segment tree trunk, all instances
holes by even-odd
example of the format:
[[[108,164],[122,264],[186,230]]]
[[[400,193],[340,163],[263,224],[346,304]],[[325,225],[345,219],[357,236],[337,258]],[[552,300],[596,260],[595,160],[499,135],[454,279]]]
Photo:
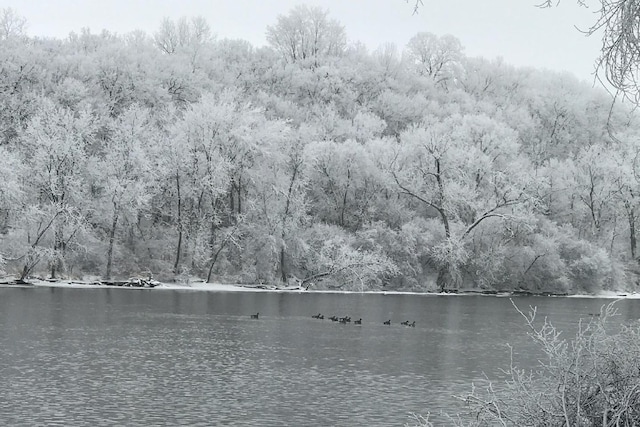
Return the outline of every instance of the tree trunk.
[[[285,208],[282,219],[282,228],[281,233],[282,245],[280,253],[280,268],[281,278],[282,282],[287,283],[287,274],[285,262],[285,238],[287,234],[286,229],[286,221],[290,213],[291,201],[294,185],[299,171],[300,163],[295,163],[293,167],[293,171],[288,190],[286,201]]]
[[[627,204],[627,210],[629,226],[630,240],[630,244],[631,256],[633,260],[636,260],[636,254],[637,242],[635,228],[635,215],[634,208]]]
[[[177,245],[176,252],[176,257],[173,269],[173,273],[177,274],[180,261],[182,244],[183,236],[183,228],[181,210],[182,212],[182,207],[180,189],[180,185],[179,174],[177,171],[176,174],[177,202],[178,239]]]
[[[447,288],[450,282],[451,277],[450,274],[448,266],[444,265],[439,268],[438,273],[437,281],[436,283],[438,287],[440,292],[444,292]]]
[[[29,266],[25,263],[25,264],[23,267],[23,269],[19,279],[18,282],[21,283],[25,281],[30,272]]]
[[[219,254],[221,249],[217,251],[216,252],[213,256],[209,267],[207,276],[206,281],[206,283],[210,283],[211,278],[213,269],[217,260],[217,258]]]
[[[242,191],[243,189],[241,176],[238,180],[237,193],[237,203],[238,205],[237,210],[237,214],[240,215],[242,214]]]
[[[116,229],[119,217],[119,210],[116,202],[114,202],[114,207],[112,225],[109,236],[109,244],[107,254],[107,262],[105,276],[105,280],[111,280],[112,266],[113,245],[114,247]]]
[[[343,227],[345,226],[345,214],[347,206],[348,200],[348,195],[351,179],[351,173],[350,168],[347,168],[347,184],[345,190],[343,194],[342,202],[342,206],[340,212],[340,226]]]
[[[56,278],[56,273],[62,270],[62,263],[61,261],[64,244],[63,233],[63,225],[59,218],[55,220],[54,239],[54,246],[53,246],[55,258],[51,261],[51,278],[54,279]]]
[[[232,239],[238,228],[237,224],[234,229],[228,233],[220,243],[218,249],[213,252],[210,265],[208,271],[206,282],[210,283],[212,272],[218,257],[222,251]],[[213,239],[211,244],[213,248]]]
[[[39,230],[32,244],[31,237],[29,233],[27,234],[28,242],[31,246],[29,251],[26,255],[26,260],[23,266],[23,269],[21,274],[20,281],[24,281],[33,269],[38,263],[40,259],[40,256],[34,254],[35,250],[39,243],[42,238],[54,223],[58,217],[62,213],[59,209],[44,227],[39,227]]]
[[[450,228],[447,215],[445,211],[445,197],[444,184],[442,180],[440,160],[436,158],[436,173],[435,175],[438,188],[438,196],[439,202],[437,206],[435,206],[439,213],[441,217],[445,231],[445,236],[448,240],[451,236]]]
[[[280,265],[281,279],[283,283],[287,283],[287,273],[285,263],[285,252],[284,245],[281,249],[280,254]]]

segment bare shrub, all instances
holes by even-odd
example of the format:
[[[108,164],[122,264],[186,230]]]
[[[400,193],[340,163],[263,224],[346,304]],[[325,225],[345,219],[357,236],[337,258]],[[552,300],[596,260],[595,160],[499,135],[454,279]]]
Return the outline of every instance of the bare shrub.
[[[453,425],[462,426],[633,426],[640,425],[640,329],[640,325],[615,325],[609,320],[617,314],[614,302],[602,307],[600,313],[594,315],[587,321],[580,321],[575,337],[569,340],[561,337],[561,332],[546,319],[539,321],[536,317],[536,308],[531,307],[526,315],[512,302],[515,308],[523,317],[529,329],[529,335],[544,353],[538,368],[531,372],[514,366],[513,361],[506,373],[508,378],[507,382],[494,386],[489,380],[480,387],[473,386],[469,394],[458,397],[466,404],[467,412],[450,418]],[[428,418],[415,417],[415,426],[430,426]]]

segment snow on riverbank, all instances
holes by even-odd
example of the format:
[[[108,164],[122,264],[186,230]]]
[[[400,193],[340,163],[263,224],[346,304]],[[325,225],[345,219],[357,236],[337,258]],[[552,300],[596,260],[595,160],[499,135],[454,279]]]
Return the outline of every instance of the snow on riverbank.
[[[9,284],[12,278],[5,278],[0,285],[0,287],[48,287],[81,288],[93,289],[98,288],[148,289],[165,290],[203,291],[216,292],[296,292],[348,294],[360,294],[405,295],[442,296],[467,296],[472,295],[506,297],[529,296],[519,293],[513,294],[509,292],[487,293],[481,293],[477,291],[460,291],[456,293],[423,292],[407,291],[355,291],[333,290],[307,290],[303,287],[292,286],[288,287],[278,287],[271,285],[247,285],[235,284],[207,283],[200,281],[196,281],[189,283],[179,283],[153,282],[155,287],[118,286],[101,284],[98,280],[89,281],[71,280],[57,280],[29,279],[28,284],[21,285]],[[640,293],[630,293],[607,291],[592,295],[565,295],[569,298],[630,299],[640,299]]]
[[[631,293],[608,291],[602,291],[597,294],[591,295],[569,295],[566,297],[573,298],[589,298],[610,299],[640,299],[640,293]]]
[[[96,281],[61,280],[55,281],[36,279],[30,279],[28,286],[43,287],[87,288],[91,289],[102,288],[144,289],[169,290],[187,290],[202,291],[233,292],[260,292],[273,291],[277,290],[276,288],[253,286],[247,286],[232,284],[208,283],[200,282],[188,283],[171,283],[155,282],[155,287],[124,286],[106,285]],[[299,288],[291,289],[280,289],[283,291],[298,291],[305,290]]]

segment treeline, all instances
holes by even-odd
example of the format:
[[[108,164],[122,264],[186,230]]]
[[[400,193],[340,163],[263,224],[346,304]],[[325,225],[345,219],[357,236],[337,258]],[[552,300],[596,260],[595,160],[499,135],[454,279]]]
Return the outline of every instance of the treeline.
[[[344,28],[321,9],[297,7],[266,29],[270,47],[256,48],[241,40],[216,39],[203,18],[164,20],[155,34],[72,33],[64,40],[26,37],[20,25],[6,26],[0,36],[0,250],[5,272],[25,277],[36,273],[61,278],[96,274],[105,278],[149,274],[161,280],[180,280],[192,276],[234,282],[293,282],[312,287],[427,290],[465,288],[545,290],[580,292],[635,287],[637,265],[636,229],[640,194],[638,120],[630,110],[612,102],[609,96],[570,75],[513,67],[499,60],[466,57],[457,38],[418,33],[403,50],[389,44],[371,52],[358,43],[348,43]],[[17,15],[4,13],[2,20],[21,20]]]

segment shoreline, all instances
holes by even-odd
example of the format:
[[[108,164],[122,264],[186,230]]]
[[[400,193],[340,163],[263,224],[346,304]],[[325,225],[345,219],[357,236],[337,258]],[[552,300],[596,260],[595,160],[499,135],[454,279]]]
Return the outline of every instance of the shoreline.
[[[157,282],[153,281],[153,286],[139,286],[111,285],[93,281],[71,280],[54,280],[33,279],[24,284],[14,284],[6,280],[0,283],[0,288],[32,288],[36,287],[45,288],[107,289],[168,290],[210,292],[252,292],[330,294],[356,294],[389,295],[438,296],[479,296],[504,298],[505,297],[529,297],[534,296],[560,298],[558,297],[594,299],[640,299],[640,293],[629,293],[606,291],[593,295],[587,294],[566,294],[540,293],[516,291],[495,291],[463,290],[455,292],[432,292],[372,290],[362,291],[326,290],[308,290],[302,287],[293,286],[280,288],[272,285],[250,285],[196,282],[183,284],[179,283]]]

